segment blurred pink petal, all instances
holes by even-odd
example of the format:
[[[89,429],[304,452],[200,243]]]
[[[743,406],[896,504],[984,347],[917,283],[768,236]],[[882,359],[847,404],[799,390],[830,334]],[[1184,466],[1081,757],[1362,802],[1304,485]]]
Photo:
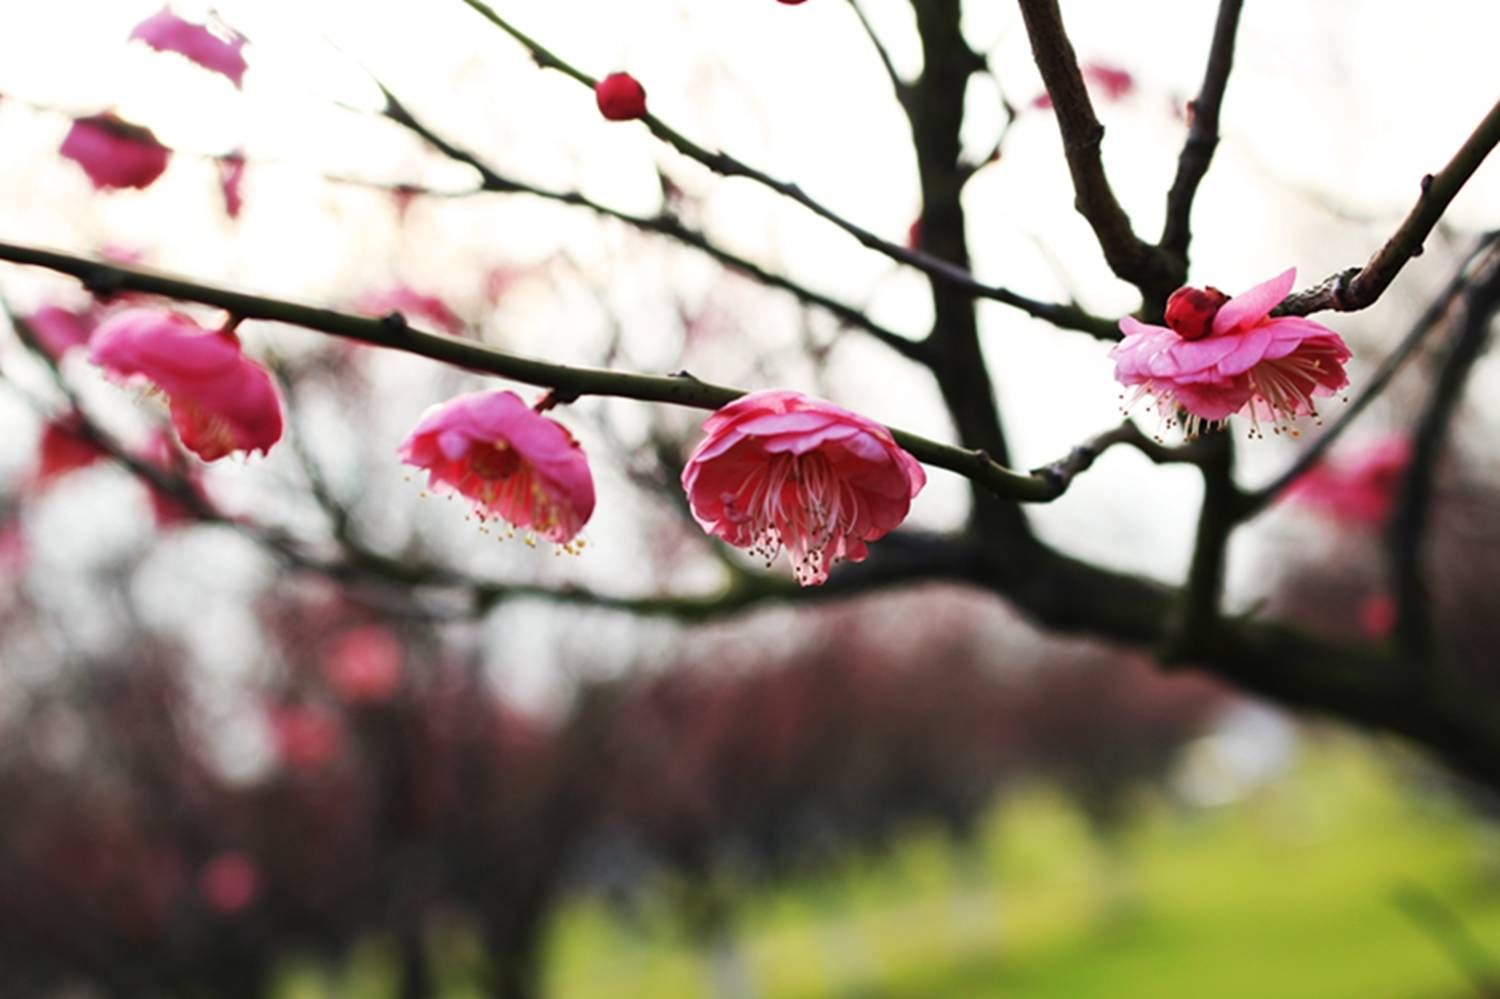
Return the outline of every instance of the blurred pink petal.
[[[438,297],[418,292],[403,284],[383,291],[367,293],[354,304],[355,311],[372,316],[383,316],[393,312],[400,313],[406,318],[424,320],[446,332],[455,335],[464,331],[465,322]]]
[[[59,359],[69,350],[87,344],[96,325],[98,313],[92,308],[76,312],[56,306],[44,306],[22,320],[40,346],[51,358]]]
[[[1394,434],[1341,458],[1327,458],[1317,463],[1295,481],[1285,494],[1287,499],[1316,509],[1354,526],[1378,529],[1387,522],[1398,487],[1411,457],[1411,440],[1404,434]]]
[[[279,400],[269,374],[243,355],[234,336],[206,331],[187,315],[160,309],[135,308],[116,313],[102,323],[92,339],[91,360],[120,380],[145,379],[164,394],[169,404],[173,423],[184,446],[209,462],[235,451],[268,451],[282,436],[282,418]]]
[[[399,687],[403,669],[404,649],[399,639],[386,628],[371,625],[349,629],[339,637],[328,652],[324,661],[324,677],[340,699],[350,703],[378,703],[389,699]]]
[[[823,584],[832,565],[840,560],[861,561],[867,556],[866,543],[881,538],[905,520],[911,500],[925,484],[925,474],[914,458],[898,446],[887,428],[838,406],[791,391],[762,391],[745,396],[718,410],[704,422],[705,435],[685,466],[681,479],[695,519],[708,533],[770,561],[786,549],[800,585]]]
[[[343,732],[338,720],[326,710],[314,706],[298,704],[286,704],[273,707],[268,716],[278,756],[284,766],[295,771],[308,771],[318,769],[333,761],[342,746]]]
[[[224,200],[226,212],[230,219],[238,219],[243,206],[241,189],[245,168],[244,156],[236,152],[223,156],[217,161],[221,190]]]
[[[108,455],[82,430],[81,420],[76,415],[49,422],[44,429],[38,445],[38,462],[33,479],[37,486],[44,487],[70,472],[90,466]]]
[[[146,188],[164,173],[170,158],[170,150],[160,144],[149,129],[125,122],[113,115],[107,113],[75,120],[59,150],[61,155],[78,163],[97,189]]]
[[[240,88],[247,65],[242,52],[247,40],[232,31],[220,30],[186,20],[172,12],[169,7],[164,9],[137,25],[129,36],[131,40],[138,40],[158,51],[176,53],[209,70],[223,75]]]
[[[570,433],[559,423],[532,410],[512,391],[489,391],[463,395],[431,407],[397,450],[403,462],[427,470],[432,487],[452,490],[473,501],[481,519],[492,515],[558,544],[568,545],[591,516],[595,505],[594,486],[585,455]]]
[[[260,878],[256,867],[250,859],[238,851],[226,851],[215,856],[201,868],[198,878],[198,893],[207,907],[221,915],[230,916],[245,910],[256,901],[260,890]]]

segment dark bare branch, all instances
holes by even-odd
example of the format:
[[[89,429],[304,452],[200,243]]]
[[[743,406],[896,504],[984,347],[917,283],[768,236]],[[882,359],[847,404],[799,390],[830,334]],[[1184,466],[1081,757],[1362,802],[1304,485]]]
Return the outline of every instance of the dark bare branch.
[[[1096,116],[1075,54],[1064,27],[1056,0],[1019,0],[1034,58],[1053,104],[1076,197],[1075,206],[1090,225],[1110,267],[1117,276],[1139,288],[1148,303],[1161,302],[1182,282],[1167,255],[1139,238],[1113,192],[1103,167],[1101,149],[1105,129]]]
[[[1415,204],[1396,231],[1362,267],[1350,268],[1328,277],[1313,287],[1290,295],[1275,311],[1275,315],[1305,315],[1328,310],[1347,312],[1363,310],[1376,302],[1409,260],[1422,253],[1424,242],[1450,203],[1500,141],[1500,102],[1497,102],[1452,158],[1439,172],[1422,177],[1421,191]]]
[[[1167,197],[1167,210],[1159,247],[1180,260],[1185,277],[1191,234],[1191,210],[1200,184],[1208,170],[1219,141],[1219,116],[1232,66],[1236,35],[1244,0],[1220,0],[1219,8],[1203,80],[1197,96],[1190,104],[1188,135],[1179,157],[1177,172]]]

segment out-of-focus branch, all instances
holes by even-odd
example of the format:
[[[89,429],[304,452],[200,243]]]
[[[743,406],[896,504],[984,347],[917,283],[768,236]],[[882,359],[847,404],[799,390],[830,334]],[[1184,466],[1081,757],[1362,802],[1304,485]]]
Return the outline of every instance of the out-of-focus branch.
[[[743,390],[707,383],[684,371],[662,376],[552,363],[507,352],[486,345],[412,327],[399,312],[373,319],[256,295],[42,249],[0,242],[0,260],[41,267],[76,277],[101,298],[129,290],[218,307],[240,318],[280,322],[348,339],[410,353],[468,369],[552,389],[560,402],[588,395],[610,396],[705,409],[717,409],[744,394]],[[1051,498],[1049,485],[1044,479],[1010,470],[979,449],[952,446],[892,428],[895,441],[923,463],[956,472],[1003,497],[1025,502],[1044,502]]]
[[[476,154],[440,135],[419,119],[380,82],[375,80],[385,98],[384,115],[417,135],[449,158],[469,166],[479,174],[482,189],[493,193],[522,194],[589,210],[641,230],[668,237],[703,252],[727,268],[744,274],[761,284],[789,293],[805,304],[823,309],[845,324],[862,330],[909,359],[921,362],[924,356],[921,344],[873,321],[864,312],[777,274],[712,242],[704,233],[690,228],[672,214],[663,213],[652,216],[641,216],[611,208],[575,191],[556,191],[502,176]]]
[[[1113,322],[1087,313],[1076,306],[1040,301],[1019,294],[1001,286],[983,283],[965,268],[931,254],[909,248],[888,240],[840,215],[803,191],[800,186],[774,177],[720,150],[708,150],[649,112],[640,119],[654,135],[685,156],[721,176],[748,179],[796,203],[850,235],[862,245],[956,287],[972,296],[998,301],[1060,327],[1085,332],[1102,339],[1119,339]],[[554,69],[592,89],[597,79],[569,64],[518,29],[480,0],[461,0],[528,50],[535,62],[544,69]]]
[[[1359,393],[1332,424],[1309,446],[1302,451],[1286,470],[1265,486],[1245,494],[1237,515],[1241,520],[1255,517],[1320,460],[1347,428],[1385,389],[1430,334],[1448,314],[1453,304],[1472,280],[1475,269],[1486,265],[1480,261],[1495,261],[1500,243],[1500,229],[1484,236],[1467,256],[1455,275],[1426,308],[1397,346],[1381,363]]]
[[[1397,494],[1389,532],[1391,571],[1397,612],[1395,638],[1404,655],[1415,664],[1426,658],[1431,651],[1432,633],[1426,577],[1422,563],[1430,505],[1435,485],[1437,464],[1469,376],[1488,342],[1491,323],[1500,307],[1500,264],[1493,264],[1474,283],[1465,296],[1463,317],[1434,383],[1412,439],[1412,454]]]
[[[1174,661],[1194,656],[1196,651],[1211,641],[1217,627],[1225,574],[1229,539],[1235,527],[1239,493],[1233,481],[1234,445],[1228,429],[1221,429],[1200,439],[1204,457],[1197,462],[1204,484],[1204,492],[1197,523],[1193,552],[1183,590],[1178,617],[1162,651],[1163,658]]]
[[[897,71],[888,50],[868,19],[859,0],[849,0],[849,5],[876,53],[888,79],[899,102],[904,105],[911,89]]]
[[[1075,53],[1064,27],[1056,0],[1019,0],[1034,58],[1053,104],[1076,197],[1075,206],[1090,225],[1110,267],[1117,276],[1140,289],[1148,304],[1163,302],[1169,293],[1179,285],[1185,272],[1173,264],[1168,255],[1139,238],[1113,192],[1102,164],[1101,147],[1105,129],[1096,116]]]
[[[1417,202],[1395,232],[1363,266],[1344,270],[1303,291],[1288,296],[1275,311],[1275,315],[1306,315],[1325,310],[1348,312],[1364,309],[1378,300],[1409,259],[1421,254],[1425,240],[1455,196],[1500,141],[1500,102],[1497,102],[1448,163],[1439,172],[1423,177]]]
[[[1185,275],[1191,234],[1191,210],[1200,184],[1208,170],[1219,141],[1219,115],[1231,70],[1236,36],[1244,0],[1220,0],[1218,12],[1203,81],[1195,99],[1190,102],[1188,135],[1179,157],[1176,175],[1168,194],[1165,220],[1158,246],[1180,260]]]

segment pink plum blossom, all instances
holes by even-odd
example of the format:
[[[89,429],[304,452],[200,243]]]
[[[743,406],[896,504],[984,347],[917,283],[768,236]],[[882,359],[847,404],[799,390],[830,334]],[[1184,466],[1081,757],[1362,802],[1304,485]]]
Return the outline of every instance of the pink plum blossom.
[[[427,470],[432,487],[451,490],[473,501],[481,521],[491,515],[567,548],[594,511],[595,488],[583,450],[562,425],[527,406],[513,391],[472,392],[430,407],[398,449],[405,463]]]
[[[225,851],[214,856],[200,869],[197,880],[198,892],[205,905],[218,914],[228,916],[237,914],[254,903],[259,894],[260,880],[257,868],[249,858],[237,851]]]
[[[242,211],[243,201],[241,189],[245,168],[245,161],[242,154],[235,152],[223,156],[217,160],[221,192],[224,200],[226,213],[230,219],[237,219]]]
[[[466,323],[441,298],[419,292],[406,285],[402,284],[385,290],[367,293],[355,303],[355,311],[372,316],[381,316],[394,312],[399,313],[409,319],[413,318],[425,320],[447,333],[456,335],[464,330]]]
[[[398,638],[385,628],[373,625],[351,628],[338,637],[328,651],[323,664],[324,678],[343,701],[350,703],[378,703],[389,699],[397,690],[402,677],[404,650]]]
[[[283,704],[271,708],[268,718],[278,757],[288,769],[301,772],[317,770],[331,762],[339,752],[343,743],[343,732],[337,719],[327,710],[309,704]]]
[[[208,70],[224,75],[237,87],[241,87],[247,64],[242,52],[247,40],[232,31],[220,30],[186,20],[174,13],[167,7],[137,25],[129,36],[131,40],[139,40],[157,51],[177,53]]]
[[[54,359],[59,359],[71,349],[87,344],[98,321],[97,310],[93,307],[75,312],[58,306],[47,305],[24,318],[24,324],[44,352]]]
[[[1128,316],[1119,321],[1124,338],[1109,354],[1116,361],[1116,379],[1137,389],[1134,398],[1152,395],[1169,427],[1181,420],[1188,437],[1225,422],[1236,413],[1248,414],[1258,434],[1260,420],[1269,421],[1277,433],[1294,418],[1317,414],[1313,397],[1333,394],[1348,385],[1344,365],[1352,355],[1340,335],[1306,317],[1271,317],[1270,312],[1285,298],[1296,280],[1293,268],[1230,299],[1212,289],[1179,289],[1167,307],[1167,326],[1148,325]],[[1209,315],[1206,336],[1202,322]]]
[[[73,471],[90,466],[107,455],[84,431],[80,419],[74,415],[51,421],[45,426],[38,445],[38,463],[34,473],[34,481],[37,487],[44,487]]]
[[[226,332],[209,332],[187,315],[161,309],[133,308],[116,313],[102,323],[92,339],[90,359],[119,380],[143,379],[166,396],[174,426],[184,446],[208,462],[236,451],[268,451],[280,438],[283,429],[280,403],[269,373],[245,357],[235,336]]]
[[[150,129],[125,122],[110,113],[75,119],[59,150],[61,155],[78,163],[97,189],[146,188],[164,172],[170,159],[170,150],[160,144]]]
[[[832,565],[840,560],[861,561],[867,556],[867,543],[886,535],[906,518],[912,498],[925,486],[925,474],[916,460],[896,444],[888,428],[837,406],[793,391],[773,390],[749,394],[721,408],[704,422],[705,435],[684,468],[682,480],[695,519],[708,533],[765,558],[768,564],[785,548],[791,559],[800,585],[823,584]]]
[[[1387,521],[1399,483],[1411,458],[1411,440],[1405,434],[1398,434],[1383,438],[1341,459],[1325,459],[1312,467],[1294,482],[1286,494],[1288,499],[1320,510],[1339,520],[1361,527],[1377,529]]]
[[[1131,94],[1135,88],[1135,81],[1133,75],[1125,69],[1102,62],[1087,62],[1082,65],[1081,72],[1086,85],[1091,92],[1095,92],[1107,102],[1119,101]],[[1032,106],[1039,109],[1050,109],[1053,105],[1050,94],[1044,91],[1031,101]]]

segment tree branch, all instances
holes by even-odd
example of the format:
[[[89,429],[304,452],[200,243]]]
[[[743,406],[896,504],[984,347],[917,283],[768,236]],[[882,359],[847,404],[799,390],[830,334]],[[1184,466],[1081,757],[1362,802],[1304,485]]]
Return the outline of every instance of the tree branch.
[[[506,352],[485,345],[411,327],[399,312],[373,319],[236,291],[47,250],[0,242],[0,259],[75,276],[101,298],[129,290],[218,307],[240,318],[269,320],[408,353],[527,384],[549,388],[568,400],[588,395],[610,396],[704,409],[717,409],[746,393],[742,390],[706,383],[686,372],[658,376],[552,363]],[[925,464],[954,471],[1005,498],[1026,502],[1044,502],[1052,498],[1050,485],[1042,478],[1016,472],[992,460],[984,451],[947,445],[892,427],[896,442]]]
[[[1421,192],[1415,204],[1396,231],[1361,268],[1350,268],[1329,277],[1313,287],[1289,296],[1272,314],[1302,316],[1325,310],[1348,312],[1362,310],[1377,301],[1409,259],[1422,253],[1425,240],[1455,196],[1500,141],[1500,102],[1497,102],[1452,158],[1438,173],[1425,176],[1421,183]]]
[[[1429,334],[1447,315],[1453,303],[1468,285],[1480,260],[1493,260],[1500,245],[1500,229],[1482,237],[1444,288],[1431,302],[1398,345],[1381,363],[1362,390],[1322,435],[1300,453],[1287,469],[1268,484],[1245,495],[1237,513],[1238,520],[1246,520],[1258,515],[1320,459],[1354,421],[1384,390],[1414,354]]]
[[[1466,293],[1463,319],[1451,344],[1413,435],[1411,458],[1400,485],[1389,529],[1389,549],[1394,594],[1397,610],[1395,637],[1399,649],[1415,665],[1431,653],[1432,631],[1425,572],[1422,563],[1427,524],[1436,475],[1436,467],[1468,379],[1488,341],[1490,325],[1500,305],[1500,264],[1495,264]]]
[[[1056,0],[1019,0],[1034,58],[1055,110],[1076,197],[1075,206],[1090,225],[1110,267],[1117,276],[1139,288],[1148,303],[1163,302],[1169,293],[1181,284],[1181,276],[1164,253],[1141,240],[1134,232],[1131,223],[1112,190],[1102,164],[1101,145],[1105,130],[1095,114],[1073,49],[1064,28]]]
[[[806,193],[797,184],[780,180],[726,153],[703,148],[648,111],[641,119],[654,136],[713,172],[725,177],[737,177],[752,181],[796,203],[850,235],[862,245],[976,297],[995,300],[1063,328],[1085,332],[1101,339],[1118,339],[1118,332],[1112,321],[1091,315],[1075,306],[1035,300],[998,285],[984,284],[966,269],[936,256],[887,240],[836,213]],[[480,0],[461,0],[528,50],[535,62],[544,69],[554,69],[592,89],[597,79],[569,64],[519,30]]]
[[[715,244],[702,232],[689,228],[673,215],[639,216],[603,205],[576,191],[555,191],[502,176],[476,154],[441,136],[416,117],[379,80],[374,80],[385,98],[384,115],[414,133],[452,160],[468,165],[480,175],[481,190],[504,194],[523,194],[571,206],[583,208],[641,230],[668,237],[702,252],[729,269],[739,272],[764,285],[787,292],[803,303],[826,311],[845,324],[862,330],[907,358],[922,363],[924,359],[923,345],[873,321],[861,311],[765,269],[758,264]]]
[[[1236,36],[1244,0],[1220,0],[1218,12],[1203,81],[1197,96],[1189,105],[1189,122],[1188,135],[1179,157],[1177,172],[1168,194],[1165,220],[1158,246],[1181,261],[1182,273],[1186,276],[1189,246],[1191,239],[1190,215],[1198,188],[1208,170],[1219,141],[1219,114],[1231,71]]]

